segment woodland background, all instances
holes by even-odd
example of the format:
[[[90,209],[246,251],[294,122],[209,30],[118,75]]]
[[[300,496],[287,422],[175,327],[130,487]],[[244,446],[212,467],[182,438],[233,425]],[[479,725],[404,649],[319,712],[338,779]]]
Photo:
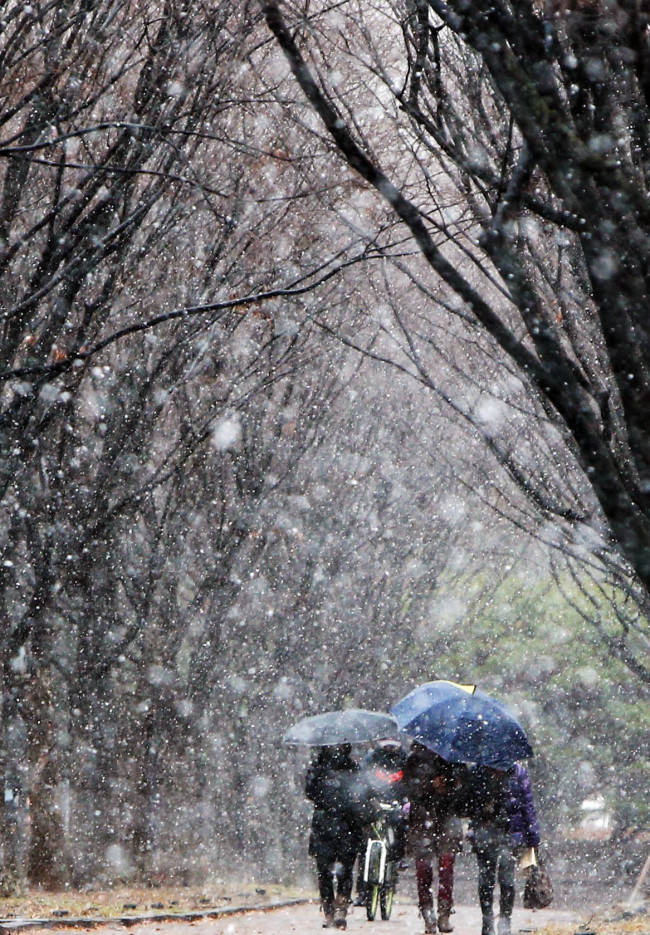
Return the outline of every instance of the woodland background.
[[[302,716],[347,704],[384,709],[420,682],[440,676],[478,684],[517,706],[538,752],[531,768],[547,840],[563,842],[579,825],[583,800],[600,793],[613,820],[613,843],[635,841],[648,825],[648,589],[650,580],[647,292],[650,58],[646,17],[633,2],[547,4],[494,2],[256,3],[112,0],[6,3],[0,8],[0,613],[2,617],[2,892],[127,880],[188,882],[243,873],[286,882],[304,874],[307,813],[300,785],[305,758],[281,745],[283,731]],[[632,873],[643,845],[616,853]]]

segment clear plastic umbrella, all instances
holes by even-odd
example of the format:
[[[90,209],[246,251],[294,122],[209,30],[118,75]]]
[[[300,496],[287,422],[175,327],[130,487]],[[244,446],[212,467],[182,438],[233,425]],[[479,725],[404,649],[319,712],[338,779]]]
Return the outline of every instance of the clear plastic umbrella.
[[[362,743],[399,734],[398,722],[392,715],[362,709],[350,708],[320,714],[304,718],[288,730],[284,737],[284,742],[288,744],[316,746],[328,746],[346,743]]]

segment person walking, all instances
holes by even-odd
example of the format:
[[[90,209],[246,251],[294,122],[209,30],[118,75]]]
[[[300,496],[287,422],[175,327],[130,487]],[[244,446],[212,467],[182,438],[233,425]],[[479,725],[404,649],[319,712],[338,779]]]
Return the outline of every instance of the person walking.
[[[320,747],[315,762],[308,768],[305,784],[305,794],[314,804],[309,851],[316,859],[320,900],[325,919],[322,927],[346,929],[347,925],[347,914],[353,883],[353,867],[363,839],[362,827],[357,814],[359,766],[352,758],[350,744]]]
[[[450,764],[435,753],[419,743],[413,743],[404,770],[404,782],[408,801],[409,829],[407,851],[415,857],[415,866],[419,908],[425,924],[425,933],[448,933],[454,931],[450,919],[453,909],[454,866],[457,852],[462,848],[463,829],[459,816],[459,809],[463,800],[463,782],[464,766]],[[438,875],[437,898],[437,917],[433,897],[434,865]]]
[[[499,904],[498,935],[510,935],[512,914],[515,897],[515,873],[517,856],[525,849],[539,847],[540,834],[530,779],[524,766],[516,762],[508,771],[484,766],[471,769],[466,808],[470,821],[470,838],[478,865],[478,891],[482,917],[482,935],[494,935],[494,920],[493,903],[495,885],[498,877],[500,891]]]
[[[408,754],[398,739],[385,738],[378,741],[362,759],[360,765],[365,807],[373,800],[403,806],[406,799],[404,784],[404,769]],[[400,862],[404,856],[407,821],[400,811],[398,819],[391,825],[395,838],[390,857]],[[364,869],[366,850],[364,840],[357,862],[357,896],[354,902],[354,906],[365,906],[368,898],[368,887],[364,880]]]

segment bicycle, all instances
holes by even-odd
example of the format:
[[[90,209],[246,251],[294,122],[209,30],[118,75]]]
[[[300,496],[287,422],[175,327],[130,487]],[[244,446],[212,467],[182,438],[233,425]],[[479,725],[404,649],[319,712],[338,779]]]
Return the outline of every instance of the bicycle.
[[[398,874],[398,857],[396,853],[397,835],[394,827],[401,820],[401,809],[399,805],[380,802],[376,804],[376,814],[369,827],[364,864],[363,877],[366,893],[366,912],[368,921],[374,921],[379,907],[382,920],[386,921],[390,919]]]

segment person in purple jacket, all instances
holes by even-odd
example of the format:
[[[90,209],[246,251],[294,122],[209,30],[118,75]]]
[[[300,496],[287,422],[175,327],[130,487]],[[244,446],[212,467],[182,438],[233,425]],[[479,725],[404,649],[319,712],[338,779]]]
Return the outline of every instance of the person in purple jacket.
[[[511,935],[511,919],[515,896],[515,869],[517,856],[525,849],[538,847],[541,839],[529,776],[524,766],[516,762],[508,771],[489,767],[476,767],[471,770],[467,790],[466,813],[470,820],[470,837],[478,865],[478,889],[482,918],[482,935],[494,935],[493,895],[497,876],[500,888],[498,935]]]

